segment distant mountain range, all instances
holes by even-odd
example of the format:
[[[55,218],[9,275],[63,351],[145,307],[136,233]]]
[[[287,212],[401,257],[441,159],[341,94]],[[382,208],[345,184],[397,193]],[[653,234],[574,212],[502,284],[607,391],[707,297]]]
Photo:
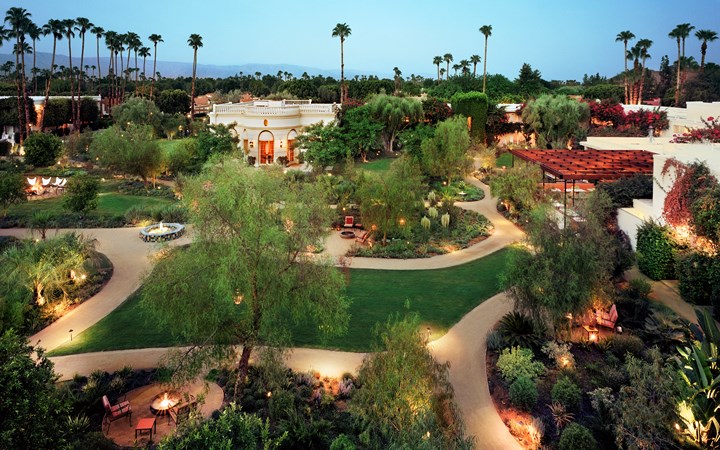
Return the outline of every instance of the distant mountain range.
[[[198,64],[196,76],[201,77],[223,78],[233,76],[242,73],[246,75],[258,73],[276,75],[278,71],[292,73],[296,78],[306,72],[311,76],[317,75],[330,76],[340,79],[340,71],[336,69],[322,69],[314,67],[285,64],[260,64],[251,63],[239,65],[220,65]],[[192,75],[192,62],[175,62],[158,60],[157,65],[157,71],[165,78],[185,77]],[[52,59],[52,53],[38,52],[36,56],[36,66],[41,69],[49,69]],[[389,76],[388,74],[382,74],[345,70],[345,76],[350,79],[356,75],[366,75]],[[93,52],[87,52],[83,64],[89,66],[97,65],[97,59]],[[55,65],[68,67],[68,56],[57,53],[55,59]],[[101,73],[106,74],[109,66],[109,57],[100,56]],[[0,64],[10,61],[15,62],[15,56],[11,54],[0,53]],[[26,55],[26,63],[28,75],[32,65],[32,55]],[[149,77],[152,70],[152,59],[148,58],[146,62],[146,70]],[[80,57],[73,56],[73,65],[80,66]],[[138,57],[138,65],[142,72],[142,59]],[[134,57],[131,56],[131,67],[134,67]]]

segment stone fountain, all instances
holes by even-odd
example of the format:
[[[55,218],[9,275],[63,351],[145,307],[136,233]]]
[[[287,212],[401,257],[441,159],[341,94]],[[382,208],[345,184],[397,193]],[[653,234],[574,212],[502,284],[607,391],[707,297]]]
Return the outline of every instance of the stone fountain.
[[[144,228],[140,232],[140,238],[147,242],[163,242],[177,239],[183,235],[185,230],[185,226],[177,223],[163,223],[162,221],[156,224],[153,224]]]

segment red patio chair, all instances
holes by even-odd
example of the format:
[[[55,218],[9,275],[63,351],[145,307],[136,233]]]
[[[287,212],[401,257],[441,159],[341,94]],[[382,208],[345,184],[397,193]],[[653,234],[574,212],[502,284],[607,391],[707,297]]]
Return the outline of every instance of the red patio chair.
[[[345,216],[344,221],[344,227],[347,228],[353,228],[354,226],[354,216]]]
[[[127,416],[129,421],[130,426],[132,426],[131,418],[132,410],[130,403],[127,400],[115,405],[111,405],[106,395],[105,394],[102,398],[105,414],[103,418],[103,424],[107,423],[107,429],[106,433],[109,432],[111,423],[123,417]]]
[[[615,304],[613,304],[610,310],[607,312],[600,310],[596,310],[596,320],[598,325],[608,328],[613,329],[615,328],[615,324],[618,318],[618,314],[617,309]]]

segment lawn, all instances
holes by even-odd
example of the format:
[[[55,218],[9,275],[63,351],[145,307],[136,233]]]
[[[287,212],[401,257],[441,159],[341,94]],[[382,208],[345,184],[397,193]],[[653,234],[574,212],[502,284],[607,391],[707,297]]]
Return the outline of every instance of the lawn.
[[[174,153],[177,149],[186,139],[172,139],[174,140],[158,139],[158,143],[161,149],[165,155],[167,157]]]
[[[500,155],[496,160],[496,167],[511,167],[513,164],[513,155],[509,152],[505,152]]]
[[[317,347],[353,351],[368,351],[373,349],[373,330],[376,324],[384,322],[394,313],[417,312],[425,326],[430,326],[433,339],[439,337],[473,308],[500,291],[498,276],[504,269],[508,250],[501,250],[485,257],[462,265],[444,269],[416,271],[399,271],[352,269],[350,273],[350,283],[347,294],[352,300],[349,312],[351,317],[348,331],[345,335],[322,341],[311,324],[300,324],[293,329],[294,345],[305,347]],[[52,356],[89,352],[137,348],[172,346],[182,343],[172,337],[169,331],[150,326],[140,307],[138,296],[133,295],[118,308],[92,327],[75,337],[71,344],[67,344],[51,352]]]
[[[386,172],[389,168],[391,163],[396,159],[393,158],[382,158],[373,160],[367,163],[356,163],[356,168],[357,168],[371,172],[380,173]]]
[[[137,196],[120,194],[116,192],[101,192],[98,196],[98,208],[92,212],[99,216],[120,216],[124,215],[127,209],[132,206],[147,207],[166,206],[175,203],[168,199],[156,197]],[[37,212],[45,212],[57,215],[61,215],[69,212],[63,206],[63,196],[26,202],[18,205],[14,205],[9,208],[8,216],[27,219]]]

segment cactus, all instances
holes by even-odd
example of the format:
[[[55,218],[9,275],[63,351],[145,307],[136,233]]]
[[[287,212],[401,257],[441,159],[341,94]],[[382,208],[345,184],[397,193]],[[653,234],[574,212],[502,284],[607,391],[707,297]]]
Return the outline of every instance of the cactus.
[[[429,217],[434,219],[438,217],[438,211],[435,207],[431,207],[428,209],[428,213]]]
[[[429,218],[427,216],[423,216],[420,222],[421,222],[421,226],[426,230],[429,230],[431,226],[431,222]]]
[[[442,215],[441,219],[441,223],[444,228],[448,228],[448,227],[450,223],[450,214],[448,213],[446,213]]]

